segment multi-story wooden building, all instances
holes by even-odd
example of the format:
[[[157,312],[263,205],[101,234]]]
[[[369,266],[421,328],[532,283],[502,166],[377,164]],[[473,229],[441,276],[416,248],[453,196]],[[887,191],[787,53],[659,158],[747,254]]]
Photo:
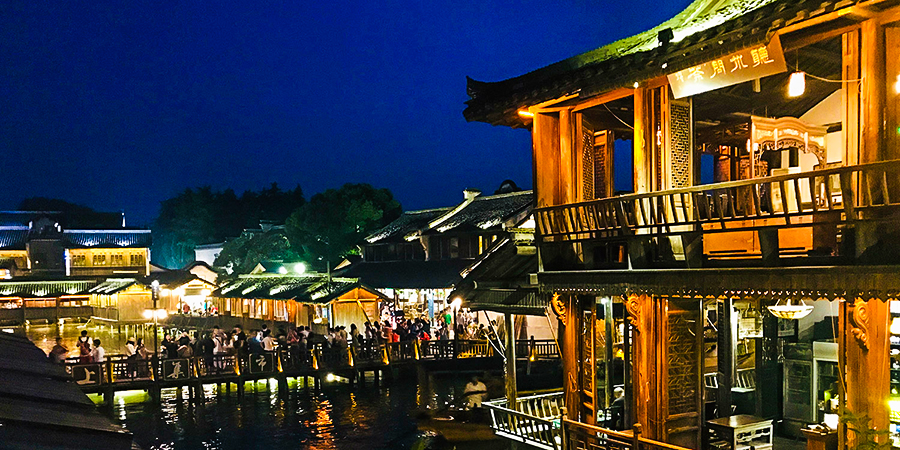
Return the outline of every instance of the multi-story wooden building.
[[[398,310],[403,310],[410,317],[432,317],[451,304],[450,294],[462,271],[488,250],[496,242],[509,234],[509,230],[529,220],[533,200],[531,191],[520,191],[510,182],[505,182],[494,195],[483,195],[477,190],[465,190],[463,202],[452,207],[404,212],[399,218],[367,237],[362,247],[363,259],[337,272],[342,277],[357,278],[393,298]]]
[[[540,266],[537,282],[561,318],[568,438],[575,449],[603,439],[589,426],[615,426],[609,419],[615,387],[625,388],[624,429],[639,423],[645,437],[698,449],[706,437],[715,445],[723,443],[716,419],[744,413],[761,422],[775,419],[781,434],[797,434],[805,424],[844,418],[838,429],[842,448],[900,441],[900,348],[900,258],[900,8],[897,1],[697,0],[681,13],[654,29],[508,80],[490,83],[469,80],[466,119],[531,130],[533,141],[535,215]],[[746,444],[765,449],[772,440],[763,430]]]

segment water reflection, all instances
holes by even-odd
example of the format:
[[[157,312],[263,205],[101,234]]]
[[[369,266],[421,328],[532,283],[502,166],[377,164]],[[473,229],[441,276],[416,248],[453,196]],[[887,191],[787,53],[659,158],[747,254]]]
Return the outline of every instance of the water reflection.
[[[423,434],[416,429],[417,396],[420,388],[411,380],[400,379],[380,387],[369,385],[362,388],[341,384],[329,384],[320,391],[305,388],[306,382],[290,382],[287,394],[279,395],[276,381],[245,384],[245,398],[238,399],[235,388],[229,393],[215,385],[204,385],[205,400],[192,405],[185,390],[180,401],[175,389],[163,389],[159,406],[149,403],[143,391],[117,395],[109,417],[134,433],[137,444],[146,449],[250,449],[254,448],[373,449],[448,448],[454,447],[422,446]],[[434,379],[427,396],[440,405],[453,391],[461,391],[465,378],[448,376]],[[456,448],[479,449],[496,448],[499,442],[466,445]]]

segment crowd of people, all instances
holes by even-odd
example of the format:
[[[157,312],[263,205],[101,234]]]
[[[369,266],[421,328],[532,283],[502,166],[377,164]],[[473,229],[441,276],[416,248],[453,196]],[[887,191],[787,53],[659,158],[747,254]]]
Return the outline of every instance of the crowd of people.
[[[420,318],[409,319],[401,318],[379,322],[366,321],[361,330],[355,323],[350,325],[349,331],[345,326],[325,327],[322,333],[316,333],[308,326],[290,325],[287,329],[279,328],[274,332],[264,324],[260,329],[252,329],[245,332],[240,325],[236,325],[229,331],[221,329],[218,325],[209,330],[190,333],[186,331],[165,333],[158,349],[159,358],[184,358],[201,356],[210,361],[217,355],[237,355],[243,359],[248,355],[287,349],[299,358],[312,348],[333,349],[345,349],[352,345],[360,345],[367,342],[390,343],[417,340],[421,341],[463,339],[496,339],[496,323],[488,327],[473,321],[454,320],[448,307],[432,321]],[[91,339],[84,329],[76,342],[78,363],[92,363],[105,362],[108,356],[99,339]],[[146,346],[142,338],[129,338],[123,349],[123,358],[134,360],[149,359],[154,352]],[[57,338],[56,344],[48,355],[53,362],[61,364],[65,362],[70,351],[63,343],[61,338]]]

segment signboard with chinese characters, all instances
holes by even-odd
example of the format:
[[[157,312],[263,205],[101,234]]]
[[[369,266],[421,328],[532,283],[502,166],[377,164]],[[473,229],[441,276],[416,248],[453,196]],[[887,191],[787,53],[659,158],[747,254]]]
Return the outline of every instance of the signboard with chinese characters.
[[[667,75],[675,99],[682,98],[713,90],[751,80],[761,78],[786,71],[787,69],[779,38],[775,36],[768,44],[749,47],[725,56]]]
[[[90,364],[88,365],[77,365],[72,368],[72,376],[77,385],[97,385],[101,383],[100,373],[101,375],[101,365],[97,364]]]
[[[262,373],[274,371],[274,354],[270,353],[264,353],[262,354],[254,354],[250,355],[250,373]]]
[[[163,380],[176,380],[185,379],[189,377],[188,369],[190,365],[190,360],[186,359],[168,359],[163,360],[162,369]]]

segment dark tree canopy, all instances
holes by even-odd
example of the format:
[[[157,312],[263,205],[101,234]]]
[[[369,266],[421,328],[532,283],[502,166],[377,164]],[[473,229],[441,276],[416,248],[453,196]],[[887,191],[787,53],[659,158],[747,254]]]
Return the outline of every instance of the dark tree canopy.
[[[393,197],[392,193],[386,189],[377,189],[368,184],[356,184],[348,183],[337,189],[330,189],[315,195],[302,207],[293,213],[286,222],[287,235],[295,249],[307,263],[319,270],[324,270],[327,262],[334,263],[342,257],[358,251],[358,246],[367,235],[399,217],[402,211],[400,204]]]
[[[215,261],[216,266],[226,268],[226,272],[235,274],[249,273],[260,261],[269,260],[296,261],[299,257],[292,247],[285,233],[285,227],[279,226],[267,231],[245,232],[239,237],[228,241]]]
[[[161,202],[160,212],[153,226],[154,237],[153,254],[154,262],[169,267],[181,267],[194,260],[194,249],[196,245],[220,242],[239,236],[245,228],[257,228],[261,220],[282,223],[296,209],[303,205],[305,201],[300,187],[284,192],[274,183],[269,187],[258,192],[248,191],[239,197],[230,189],[215,191],[210,187],[187,189],[173,198]]]

